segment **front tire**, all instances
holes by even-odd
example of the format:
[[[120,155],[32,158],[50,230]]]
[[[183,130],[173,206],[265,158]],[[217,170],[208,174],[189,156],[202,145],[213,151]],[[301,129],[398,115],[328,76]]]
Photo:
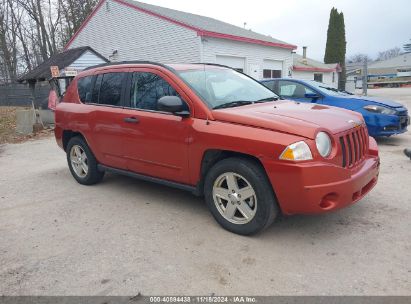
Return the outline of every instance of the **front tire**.
[[[271,185],[261,165],[254,161],[243,158],[229,158],[221,161],[214,165],[209,171],[205,179],[204,192],[207,205],[217,222],[226,229],[232,232],[243,235],[251,235],[259,232],[270,226],[277,217],[279,213],[278,205]]]
[[[67,160],[69,168],[71,173],[78,183],[85,185],[92,185],[97,183],[101,181],[104,175],[104,172],[99,171],[97,167],[97,161],[91,150],[88,146],[85,140],[79,136],[71,138],[67,145],[66,151],[67,155]]]

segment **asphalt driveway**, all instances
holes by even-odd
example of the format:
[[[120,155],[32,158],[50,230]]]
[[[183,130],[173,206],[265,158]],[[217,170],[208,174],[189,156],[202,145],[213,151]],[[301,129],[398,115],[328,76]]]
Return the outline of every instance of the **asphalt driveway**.
[[[411,146],[411,132],[404,135],[379,141],[382,163],[379,183],[367,197],[355,205],[337,212],[319,216],[295,216],[282,219],[263,233],[252,237],[242,237],[223,230],[213,219],[202,200],[185,192],[116,175],[107,175],[101,184],[89,187],[78,185],[71,176],[67,167],[64,153],[59,149],[52,138],[0,146],[0,295],[134,295],[140,293],[144,295],[184,294],[255,295],[411,295],[411,161],[402,156],[402,148]],[[411,108],[411,98],[401,100]]]

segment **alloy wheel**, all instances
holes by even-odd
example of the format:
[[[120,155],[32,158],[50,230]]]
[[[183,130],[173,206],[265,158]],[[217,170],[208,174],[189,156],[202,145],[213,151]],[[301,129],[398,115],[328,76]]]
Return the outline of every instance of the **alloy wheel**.
[[[257,196],[251,184],[242,176],[233,172],[227,172],[220,175],[215,181],[213,187],[213,197],[215,205],[220,214],[228,221],[235,224],[245,224],[251,221],[255,216],[257,209]]]
[[[73,169],[75,173],[78,177],[83,178],[87,175],[89,169],[88,164],[87,156],[84,150],[81,146],[77,145],[73,145],[70,151],[70,161]]]

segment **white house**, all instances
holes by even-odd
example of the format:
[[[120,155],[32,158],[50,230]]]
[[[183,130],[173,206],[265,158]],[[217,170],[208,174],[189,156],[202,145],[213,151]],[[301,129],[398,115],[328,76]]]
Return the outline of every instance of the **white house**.
[[[50,66],[57,66],[61,76],[65,75],[66,71],[72,70],[81,71],[89,67],[101,64],[107,63],[108,60],[89,46],[84,46],[82,47],[72,48],[55,54],[45,61],[18,79],[21,82],[36,82],[47,81],[51,76]]]
[[[338,84],[340,68],[339,64],[325,64],[319,61],[311,59],[306,56],[307,48],[303,46],[303,55],[294,54],[293,59],[292,77],[298,79],[310,80],[314,80],[325,83],[333,87],[337,88]]]
[[[107,58],[112,61],[146,60],[167,63],[186,63],[203,62],[223,64],[242,71],[257,79],[276,77],[286,77],[292,74],[292,51],[296,46],[258,33],[211,18],[129,0],[100,0],[95,9],[78,31],[67,44],[66,49],[84,46],[90,46]]]

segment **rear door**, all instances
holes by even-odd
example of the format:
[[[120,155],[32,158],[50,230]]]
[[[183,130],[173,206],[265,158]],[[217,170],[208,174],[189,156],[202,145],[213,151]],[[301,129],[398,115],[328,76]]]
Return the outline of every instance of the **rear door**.
[[[126,123],[124,118],[128,117],[123,108],[123,104],[125,85],[127,77],[127,73],[121,70],[110,70],[94,76],[94,83],[92,93],[86,97],[90,105],[94,106],[93,113],[93,129],[90,133],[93,141],[95,153],[100,163],[112,167],[123,169],[127,169],[126,160],[124,157],[124,140],[125,134],[124,127]]]
[[[157,110],[157,100],[164,96],[179,96],[182,100],[186,99],[183,92],[173,83],[172,79],[155,69],[145,68],[136,68],[131,70],[125,101],[127,116],[130,120],[125,129],[126,133],[125,140],[125,150],[128,170],[147,175],[187,184],[189,180],[188,159],[188,146],[190,142],[191,118],[184,118]]]

